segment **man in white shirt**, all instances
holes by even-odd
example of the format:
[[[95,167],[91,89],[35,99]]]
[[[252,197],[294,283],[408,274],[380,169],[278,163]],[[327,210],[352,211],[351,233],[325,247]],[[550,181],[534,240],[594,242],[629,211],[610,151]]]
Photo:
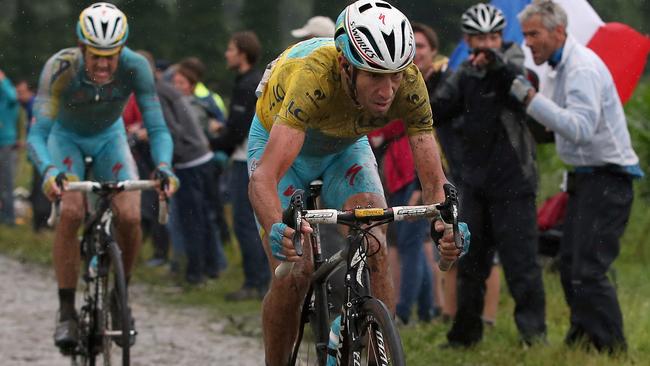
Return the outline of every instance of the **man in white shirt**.
[[[643,175],[638,164],[638,158],[632,147],[624,113],[611,75],[603,61],[592,51],[580,44],[567,32],[567,14],[559,5],[549,0],[535,0],[519,14],[526,45],[530,48],[536,65],[548,62],[552,69],[542,83],[542,90],[538,94],[521,79],[515,79],[510,92],[527,105],[527,113],[543,125],[554,132],[558,154],[563,161],[574,167],[569,176],[568,191],[570,195],[561,248],[561,278],[566,300],[571,310],[570,327],[564,342],[570,345],[583,341],[601,351],[615,352],[627,349],[623,328],[623,321],[616,293],[607,276],[608,269],[618,255],[620,247],[619,240],[629,216],[633,198],[632,179]]]

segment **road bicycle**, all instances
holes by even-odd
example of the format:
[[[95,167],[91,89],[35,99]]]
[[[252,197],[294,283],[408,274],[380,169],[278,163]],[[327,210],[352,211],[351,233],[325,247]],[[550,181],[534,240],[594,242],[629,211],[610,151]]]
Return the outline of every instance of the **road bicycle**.
[[[131,180],[116,182],[99,182],[87,181],[63,183],[62,179],[57,179],[57,183],[67,192],[91,192],[96,195],[95,210],[87,213],[80,245],[82,262],[83,298],[78,314],[79,320],[78,328],[79,334],[79,343],[70,353],[72,366],[93,366],[97,364],[97,360],[99,356],[104,366],[111,365],[113,357],[118,354],[119,364],[126,366],[130,365],[130,353],[131,341],[137,333],[131,322],[126,281],[121,251],[113,235],[111,200],[115,194],[126,191],[151,190],[161,186],[160,180]],[[120,313],[119,320],[111,318],[110,306],[112,290]],[[159,212],[159,222],[167,222],[167,208],[166,201],[162,200]],[[59,213],[59,200],[54,204],[49,222],[52,227]],[[112,347],[113,341],[117,342],[121,347]],[[130,331],[123,332],[124,328]]]
[[[405,365],[405,358],[399,334],[393,320],[393,316],[384,303],[372,296],[370,288],[370,276],[366,259],[376,253],[369,252],[369,241],[372,236],[370,228],[400,220],[442,217],[445,223],[445,230],[453,230],[456,247],[462,248],[463,244],[458,227],[458,201],[456,189],[449,183],[444,186],[445,202],[440,204],[383,208],[359,208],[347,211],[340,211],[332,209],[318,209],[317,204],[323,181],[313,181],[309,187],[309,195],[299,189],[292,195],[289,207],[283,213],[283,222],[293,228],[299,228],[302,220],[307,221],[314,230],[309,236],[314,271],[310,279],[310,285],[301,310],[301,320],[296,341],[292,350],[290,365],[306,364],[311,365]],[[348,226],[350,230],[347,236],[347,246],[328,258],[323,255],[319,224],[336,224]],[[294,263],[284,262],[274,271],[278,278],[284,277],[291,272]],[[300,230],[296,230],[292,242],[299,256],[303,253]],[[343,283],[337,283],[335,273],[344,271]],[[304,329],[308,322],[312,331],[311,336],[305,338]],[[454,263],[440,262],[441,269],[446,270]],[[315,343],[306,349],[300,348],[307,343]],[[315,360],[309,357],[315,349]]]

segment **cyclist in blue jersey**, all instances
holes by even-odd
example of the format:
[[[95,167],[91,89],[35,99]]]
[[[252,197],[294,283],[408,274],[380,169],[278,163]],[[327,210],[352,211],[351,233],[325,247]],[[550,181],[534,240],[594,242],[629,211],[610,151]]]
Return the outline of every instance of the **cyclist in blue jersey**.
[[[135,164],[130,153],[121,114],[130,94],[135,93],[151,143],[152,155],[159,177],[166,178],[170,183],[162,194],[170,195],[177,189],[179,182],[170,167],[173,145],[163,117],[155,89],[153,76],[146,59],[125,46],[129,31],[126,16],[111,3],[95,3],[82,11],[76,28],[79,46],[61,50],[48,60],[41,74],[34,112],[36,121],[28,136],[29,154],[43,176],[43,190],[50,200],[61,197],[61,217],[55,233],[53,253],[60,305],[54,337],[55,344],[65,353],[75,346],[78,338],[77,317],[74,307],[75,289],[79,272],[80,253],[77,231],[84,216],[84,198],[80,192],[62,192],[57,183],[57,177],[70,181],[85,179],[84,157],[93,158],[92,175],[96,181],[118,181],[138,178]],[[140,214],[140,192],[122,192],[113,198],[115,218],[116,238],[122,250],[127,282],[141,241]],[[119,311],[115,301],[111,301],[111,318],[119,321]]]

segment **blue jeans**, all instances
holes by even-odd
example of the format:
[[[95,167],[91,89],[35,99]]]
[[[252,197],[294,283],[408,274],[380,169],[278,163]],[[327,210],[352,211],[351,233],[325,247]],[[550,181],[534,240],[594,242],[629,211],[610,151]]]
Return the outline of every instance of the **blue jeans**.
[[[400,261],[401,280],[399,297],[397,307],[397,315],[405,322],[409,321],[412,306],[417,299],[418,305],[418,318],[426,321],[432,319],[434,306],[433,295],[433,279],[432,270],[429,266],[425,256],[423,244],[429,231],[429,224],[427,220],[419,220],[415,221],[406,221],[394,222],[397,239],[397,245]],[[389,196],[389,206],[406,205],[416,186],[415,181]]]
[[[13,146],[2,146],[0,149],[0,224],[4,224],[13,226],[15,222],[13,194],[16,163],[16,152],[13,148]]]
[[[179,214],[178,213],[178,200],[175,194],[170,200],[169,207],[169,220],[167,226],[172,246],[172,253],[170,263],[170,270],[177,273],[180,269],[181,262],[185,255],[184,243]]]
[[[219,265],[225,258],[214,216],[214,211],[210,196],[210,187],[215,184],[213,171],[214,167],[211,161],[195,167],[175,170],[181,184],[180,188],[174,197],[174,206],[178,220],[172,227],[178,224],[182,238],[182,243],[187,259],[186,279],[193,284],[202,281],[204,274],[215,278],[221,269]],[[172,240],[176,239],[177,233],[173,233]],[[175,248],[179,245],[174,243]]]
[[[176,195],[170,199],[169,214],[169,221],[166,227],[168,231],[170,240],[172,245],[172,254],[170,262],[170,270],[177,273],[180,269],[181,263],[186,254],[182,225],[178,207],[178,199]],[[227,259],[224,251],[220,233],[221,229],[217,223],[214,228],[210,229],[217,231],[216,237],[218,254],[216,259],[218,270],[223,271],[227,266]],[[212,212],[217,215],[219,211]]]
[[[259,235],[257,229],[253,212],[248,196],[248,186],[249,180],[246,162],[234,161],[230,169],[230,183],[229,187],[231,200],[233,209],[234,230],[241,249],[244,274],[244,287],[251,288],[266,289],[270,280],[270,272],[267,258]]]

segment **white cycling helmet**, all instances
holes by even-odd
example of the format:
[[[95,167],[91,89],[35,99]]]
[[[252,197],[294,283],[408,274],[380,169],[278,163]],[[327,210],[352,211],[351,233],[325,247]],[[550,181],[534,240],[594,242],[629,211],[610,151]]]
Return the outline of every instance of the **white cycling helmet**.
[[[335,39],[337,48],[354,67],[374,73],[392,73],[402,71],[411,64],[415,54],[415,45],[413,32],[410,23],[403,13],[388,3],[383,1],[359,0],[346,7],[338,17],[336,25]]]
[[[95,54],[105,56],[112,55],[120,51],[121,47],[126,41],[128,37],[128,24],[125,14],[114,5],[109,3],[102,2],[91,5],[81,12],[77,26],[77,34],[79,41],[89,47],[90,51]]]
[[[491,4],[479,3],[471,7],[464,12],[461,18],[461,28],[464,34],[485,34],[498,32],[503,30],[506,25],[506,19],[502,11]]]

